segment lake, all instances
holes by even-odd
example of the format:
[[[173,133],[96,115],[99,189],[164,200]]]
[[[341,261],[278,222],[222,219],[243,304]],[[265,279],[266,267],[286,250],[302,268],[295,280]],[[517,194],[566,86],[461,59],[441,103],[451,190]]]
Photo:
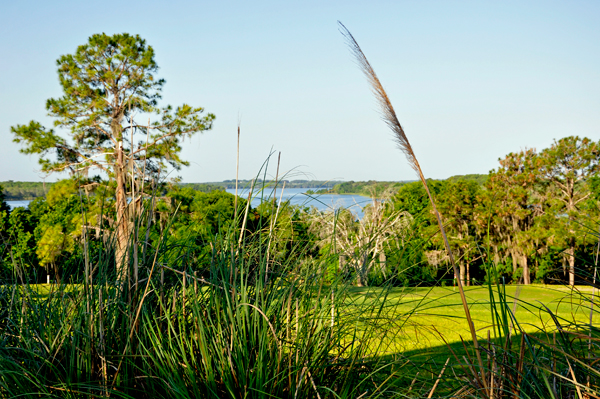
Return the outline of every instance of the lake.
[[[291,205],[313,206],[320,210],[331,210],[342,207],[350,209],[354,213],[361,219],[363,215],[362,208],[371,202],[370,198],[359,195],[319,194],[309,195],[304,193],[309,190],[315,191],[319,188],[286,188],[282,194],[281,187],[278,187],[276,192],[277,200],[285,201],[290,200]],[[258,206],[261,201],[261,193],[255,193],[250,204],[254,207]],[[272,198],[273,194],[273,189],[271,188],[264,191],[262,194],[263,199]],[[243,198],[248,198],[248,188],[238,189],[238,195]],[[227,189],[226,191],[235,195],[235,189]]]
[[[282,192],[279,186],[276,193],[278,200],[286,201],[290,200],[291,205],[313,206],[320,210],[335,209],[341,207],[348,208],[360,218],[363,216],[362,208],[371,202],[370,198],[359,195],[318,194],[312,195],[303,194],[311,188],[287,188]],[[272,198],[273,194],[272,188],[261,193],[256,191],[250,205],[254,207],[259,205],[261,201],[261,194],[264,199]],[[20,200],[18,201],[6,201],[11,209],[18,207],[27,207],[31,201],[27,200]],[[248,198],[248,188],[239,188],[238,195],[243,198]],[[235,195],[235,189],[227,189],[226,191]],[[313,192],[319,189],[312,188]]]
[[[16,201],[6,201],[11,210],[17,207],[27,207],[31,201],[29,200],[18,200]]]

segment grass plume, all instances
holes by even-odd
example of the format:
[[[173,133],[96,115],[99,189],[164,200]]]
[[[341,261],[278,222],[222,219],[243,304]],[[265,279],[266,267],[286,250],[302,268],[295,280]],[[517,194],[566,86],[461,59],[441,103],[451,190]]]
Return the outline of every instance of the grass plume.
[[[448,253],[458,285],[465,313],[472,337],[473,342],[481,372],[485,375],[477,338],[475,329],[464,292],[460,277],[447,237],[441,218],[429,189],[428,185],[418,161],[410,143],[399,121],[392,104],[376,73],[351,33],[342,23],[338,21],[340,31],[345,38],[350,49],[355,58],[358,65],[366,77],[370,85],[372,91],[379,105],[382,118],[394,134],[394,138],[400,150],[406,155],[408,162],[411,167],[418,175],[423,184],[429,198],[439,226],[444,242],[445,247]],[[485,378],[483,378],[484,388],[487,389],[485,386]]]

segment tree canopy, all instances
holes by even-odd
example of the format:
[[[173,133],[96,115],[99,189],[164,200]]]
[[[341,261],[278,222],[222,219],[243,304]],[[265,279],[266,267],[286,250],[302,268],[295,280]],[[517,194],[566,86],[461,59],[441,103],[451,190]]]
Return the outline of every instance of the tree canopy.
[[[103,33],[91,36],[86,44],[79,46],[74,54],[63,55],[57,60],[59,80],[63,91],[62,97],[47,99],[46,108],[49,115],[55,119],[54,128],[49,129],[34,120],[25,125],[12,126],[14,141],[23,145],[21,153],[38,155],[42,171],[49,173],[63,171],[86,177],[92,170],[103,173],[114,183],[117,235],[117,256],[124,264],[132,214],[128,208],[127,197],[134,199],[143,189],[145,182],[164,173],[168,166],[178,169],[188,163],[179,157],[182,139],[210,129],[215,115],[204,113],[204,109],[186,104],[173,108],[170,104],[159,109],[158,105],[165,80],[155,76],[158,70],[154,50],[138,35],[122,34],[108,35]]]

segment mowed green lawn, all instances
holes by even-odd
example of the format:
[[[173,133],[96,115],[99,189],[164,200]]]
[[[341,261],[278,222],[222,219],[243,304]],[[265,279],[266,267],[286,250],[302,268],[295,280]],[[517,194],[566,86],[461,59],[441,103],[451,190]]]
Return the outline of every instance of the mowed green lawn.
[[[382,288],[355,288],[351,290],[350,299],[351,306],[357,309],[373,302],[383,303],[382,318],[382,328],[386,326],[397,330],[391,334],[387,351],[395,353],[444,345],[444,340],[448,343],[460,342],[461,337],[466,341],[470,341],[471,337],[458,289],[450,287],[430,287],[426,288],[392,288],[384,298]],[[561,325],[566,326],[572,323],[589,325],[592,287],[576,287],[574,291],[567,287],[538,285],[522,286],[512,285],[506,287],[506,302],[509,309],[513,311],[520,329],[528,333],[551,332],[557,329],[549,310],[558,318]],[[494,339],[494,328],[488,287],[465,287],[465,292],[478,337],[487,339],[488,333]],[[593,325],[600,325],[600,309],[593,308]],[[498,296],[494,288],[496,301]]]
[[[424,397],[430,392],[447,361],[448,367],[444,380],[437,389],[436,395],[450,395],[463,387],[464,381],[454,375],[464,373],[464,356],[473,358],[468,363],[475,363],[470,334],[458,290],[451,287],[411,288],[374,288],[343,287],[332,295],[337,298],[334,309],[334,325],[344,330],[340,332],[348,337],[340,349],[364,339],[368,340],[368,351],[365,355],[379,358],[384,362],[389,361],[389,376],[394,378],[393,386],[400,391],[411,388],[416,397]],[[549,311],[558,318],[561,325],[568,329],[575,323],[585,330],[589,325],[591,297],[599,294],[588,287],[578,287],[574,290],[560,286],[544,286],[540,285],[522,286],[506,286],[506,305],[514,312],[519,328],[514,334],[510,347],[515,351],[519,351],[520,330],[535,335],[534,339],[549,340],[557,329]],[[494,340],[494,329],[488,287],[465,287],[468,302],[481,345],[486,349],[488,332]],[[53,295],[75,295],[82,292],[82,285],[39,285],[31,286],[43,300]],[[326,302],[326,310],[332,296],[330,287],[323,286],[319,291],[321,300]],[[593,324],[600,327],[600,309],[593,308]],[[326,317],[323,324],[329,325],[331,314],[327,311],[318,317]],[[488,354],[483,352],[484,361],[489,361]],[[465,341],[465,346],[461,342],[461,336]],[[278,315],[268,315],[274,319]],[[290,322],[294,323],[293,313]]]
[[[360,312],[367,316],[373,316],[372,309],[382,305],[378,320],[380,335],[386,342],[377,349],[389,353],[398,353],[459,342],[463,339],[470,342],[471,337],[458,289],[450,287],[397,288],[385,289],[376,287],[354,288],[349,290],[345,309],[337,309],[338,318],[347,312]],[[556,331],[556,325],[549,311],[557,317],[563,327],[573,323],[589,325],[591,296],[598,297],[598,292],[593,293],[591,287],[579,286],[572,290],[568,287],[553,285],[534,285],[526,286],[510,285],[505,287],[507,307],[514,312],[519,329],[528,333],[551,332]],[[464,287],[471,314],[479,337],[487,340],[488,332],[494,339],[494,328],[488,287],[484,286]],[[40,284],[32,286],[44,298],[59,286]],[[600,327],[600,307],[593,309],[593,324]],[[67,292],[82,289],[77,285],[61,286]],[[494,297],[499,299],[494,287]]]

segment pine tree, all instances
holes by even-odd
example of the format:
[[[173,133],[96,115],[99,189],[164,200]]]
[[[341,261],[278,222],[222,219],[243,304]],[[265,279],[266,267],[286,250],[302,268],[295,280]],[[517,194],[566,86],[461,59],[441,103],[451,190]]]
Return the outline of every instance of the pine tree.
[[[211,128],[215,115],[204,113],[203,108],[196,108],[185,104],[177,108],[157,106],[165,80],[156,78],[158,67],[154,58],[154,51],[142,38],[125,33],[110,36],[103,33],[91,36],[86,44],[79,46],[75,53],[62,56],[57,60],[59,80],[63,91],[63,97],[48,99],[46,108],[50,116],[55,118],[54,126],[57,130],[44,128],[40,123],[32,121],[27,125],[18,125],[11,128],[15,142],[23,144],[22,153],[39,155],[42,171],[48,173],[65,171],[85,176],[92,170],[103,173],[115,184],[116,236],[116,255],[118,279],[122,281],[126,277],[127,250],[131,233],[131,216],[128,207],[128,197],[134,202],[141,189],[133,183],[159,175],[169,166],[178,169],[187,163],[179,157],[181,140]]]

